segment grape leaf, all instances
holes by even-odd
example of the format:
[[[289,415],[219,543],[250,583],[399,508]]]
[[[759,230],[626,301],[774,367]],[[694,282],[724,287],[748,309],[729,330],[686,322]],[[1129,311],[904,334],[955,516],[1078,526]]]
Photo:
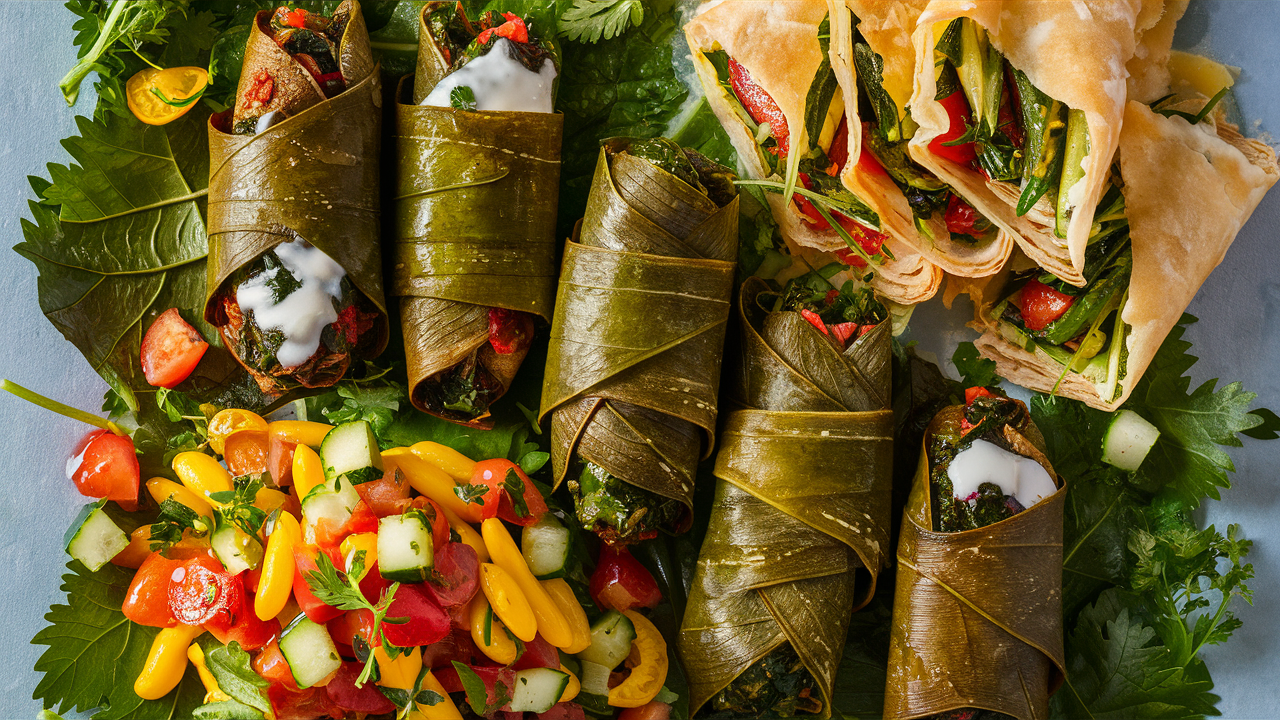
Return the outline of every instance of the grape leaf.
[[[205,691],[194,668],[189,668],[177,688],[160,700],[144,701],[133,692],[133,684],[144,663],[158,629],[140,626],[126,619],[120,609],[132,578],[130,571],[108,564],[94,574],[75,561],[66,564],[71,573],[64,575],[61,589],[67,593],[67,605],[53,605],[45,617],[52,624],[37,633],[31,644],[48,646],[34,667],[43,676],[33,692],[33,698],[61,713],[88,711],[101,708],[93,717],[97,720],[128,720],[136,718],[190,717],[194,709],[203,703]]]

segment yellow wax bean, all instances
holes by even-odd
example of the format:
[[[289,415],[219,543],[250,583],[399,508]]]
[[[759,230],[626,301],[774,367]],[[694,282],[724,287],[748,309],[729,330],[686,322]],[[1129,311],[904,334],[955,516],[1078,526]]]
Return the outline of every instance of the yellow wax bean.
[[[198,644],[192,643],[189,647],[187,653],[188,658],[196,668],[202,683],[206,689],[205,703],[224,701],[232,699],[222,691],[216,679],[208,669],[203,651]]]
[[[168,499],[172,499],[184,505],[202,516],[212,519],[213,515],[211,506],[203,497],[187,487],[166,478],[157,477],[146,481],[146,488],[158,505]]]
[[[577,676],[568,669],[565,665],[561,664],[559,670],[569,675],[569,682],[558,701],[561,703],[572,701],[579,693],[581,689],[581,685]]]
[[[185,672],[188,660],[187,651],[193,640],[204,632],[201,626],[178,625],[172,628],[161,629],[154,639],[144,667],[135,682],[134,691],[140,697],[146,700],[155,700],[161,698],[175,688],[181,680]]]
[[[388,471],[394,466],[402,472],[415,490],[449,510],[468,522],[479,523],[482,519],[480,506],[466,502],[457,496],[454,491],[458,484],[453,477],[430,462],[420,457],[408,448],[394,448],[382,453],[384,468]]]
[[[477,647],[490,659],[502,665],[508,665],[515,661],[517,656],[517,648],[504,626],[498,619],[490,614],[490,606],[483,593],[476,595],[472,600],[469,611],[469,625],[472,638]],[[489,617],[489,642],[485,642],[486,617]]]
[[[447,473],[457,482],[469,482],[476,462],[461,453],[447,446],[435,442],[425,441],[415,444],[411,448],[414,454]]]
[[[536,618],[538,631],[549,644],[561,649],[575,645],[571,626],[555,602],[530,571],[523,556],[500,519],[490,518],[483,521],[481,528],[484,541],[493,562],[509,574],[527,600]]]
[[[573,637],[573,641],[568,647],[562,648],[566,653],[575,654],[585,650],[591,645],[591,635],[589,622],[585,612],[572,589],[563,578],[552,579],[538,581],[545,591],[549,594],[569,624]]]
[[[234,490],[234,484],[230,473],[211,456],[198,452],[189,451],[178,454],[173,460],[172,468],[184,485],[213,507],[223,507],[224,504],[212,500],[209,496],[214,493]]]
[[[373,652],[379,667],[380,678],[377,683],[385,687],[411,690],[422,668],[421,651],[416,648],[392,661],[380,647],[376,647]],[[431,706],[415,704],[406,716],[406,720],[461,720],[462,716],[437,679],[429,671],[423,680],[421,689],[435,691],[443,700]]]
[[[538,628],[536,617],[527,600],[516,583],[504,569],[492,563],[484,563],[480,565],[481,577],[481,586],[485,596],[494,613],[516,637],[525,642],[531,642],[537,634]]]
[[[323,464],[318,454],[310,446],[299,444],[295,449],[293,459],[292,472],[294,487],[299,501],[303,500],[313,488],[324,483],[325,479]]]
[[[453,531],[457,533],[463,543],[471,547],[476,552],[479,562],[489,562],[490,556],[481,536],[470,524],[464,521],[447,508],[442,508],[449,525]]]
[[[317,422],[291,420],[289,421],[278,421],[269,423],[267,429],[270,438],[276,438],[290,442],[307,445],[314,448],[319,447],[325,436],[334,426]]]
[[[351,573],[355,552],[364,550],[364,571],[357,580],[362,579],[377,561],[377,532],[352,534],[341,542],[339,550],[345,561],[345,572]]]
[[[300,540],[300,529],[297,521],[289,512],[282,512],[277,517],[273,531],[267,540],[258,588],[254,601],[254,611],[259,619],[265,621],[278,615],[291,597],[295,572],[294,548]]]

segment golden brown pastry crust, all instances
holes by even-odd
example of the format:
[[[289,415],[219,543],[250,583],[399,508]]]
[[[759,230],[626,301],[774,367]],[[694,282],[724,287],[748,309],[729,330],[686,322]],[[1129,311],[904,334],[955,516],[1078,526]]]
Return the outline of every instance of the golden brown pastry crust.
[[[1270,187],[1280,178],[1274,150],[1260,141],[1241,137],[1237,127],[1222,120],[1192,125],[1182,118],[1161,116],[1135,100],[1127,105],[1118,149],[1133,252],[1133,271],[1122,319],[1132,328],[1127,338],[1128,358],[1122,393],[1111,403],[1099,397],[1093,385],[1078,374],[1068,373],[1057,393],[1105,410],[1114,410],[1125,401],[1202,284],[1221,261],[1239,231]],[[1001,337],[993,322],[988,318],[986,331],[976,344],[981,353],[997,362],[999,375],[1033,390],[1050,391],[1062,367],[1042,354],[1025,351]]]
[[[1068,282],[1083,285],[1081,270],[1094,210],[1101,197],[1117,144],[1127,93],[1125,64],[1134,56],[1139,19],[1145,3],[1162,5],[1161,0],[1080,0],[1052,2],[1033,0],[934,0],[920,17],[913,39],[917,54],[915,88],[911,104],[914,118],[921,126],[909,145],[914,158],[960,192],[972,205],[1012,235],[1025,252],[1041,266]],[[987,30],[992,44],[1042,92],[1086,114],[1092,148],[1084,163],[1084,189],[1065,240],[1055,238],[1051,230],[1027,216],[1017,217],[1015,208],[977,172],[931,154],[927,144],[950,127],[947,113],[935,99],[934,24],[947,22],[958,17],[968,17]],[[1064,58],[1070,58],[1070,72],[1064,72]]]
[[[702,53],[719,48],[743,66],[758,85],[766,90],[786,117],[792,146],[808,146],[804,125],[804,111],[808,91],[823,59],[816,31],[828,11],[826,0],[721,0],[703,5],[685,28],[694,63],[710,106],[736,149],[745,175],[760,180],[772,174],[761,160],[752,134],[735,112],[720,86],[714,66]],[[885,222],[881,230],[891,237],[884,243],[895,258],[879,265],[872,286],[889,300],[903,305],[922,302],[936,293],[943,272],[902,241]],[[789,248],[795,256],[814,255],[810,249],[829,253],[846,247],[838,234],[830,230],[816,231],[792,204],[786,204],[778,193],[770,193],[767,200]],[[860,129],[852,115],[845,115],[850,129],[850,158],[855,158]]]

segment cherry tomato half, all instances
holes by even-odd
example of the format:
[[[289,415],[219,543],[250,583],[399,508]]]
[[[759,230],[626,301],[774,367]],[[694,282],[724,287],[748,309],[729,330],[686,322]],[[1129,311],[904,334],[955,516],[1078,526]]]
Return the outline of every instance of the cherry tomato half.
[[[141,364],[147,383],[157,387],[174,388],[189,377],[207,350],[209,345],[195,328],[183,319],[176,308],[170,308],[158,316],[148,329],[141,344]]]
[[[1060,292],[1049,286],[1042,283],[1037,279],[1033,278],[1021,289],[1019,306],[1025,326],[1031,331],[1042,331],[1047,325],[1063,316],[1075,301],[1074,297]]]
[[[106,430],[95,430],[86,434],[74,448],[66,466],[68,478],[74,482],[79,492],[89,497],[110,499],[118,503],[127,510],[136,510],[140,477],[140,471],[134,444],[129,437],[116,435]]]
[[[598,564],[590,579],[589,593],[599,607],[606,610],[613,609],[621,612],[639,607],[654,607],[662,600],[661,592],[651,573],[625,549],[604,545],[601,550]]]
[[[731,88],[750,116],[758,124],[769,123],[771,134],[777,142],[779,151],[784,155],[789,149],[789,131],[786,117],[774,100],[761,86],[757,84],[746,69],[733,58],[729,58],[728,65]]]
[[[229,575],[217,560],[205,554],[193,557],[174,570],[170,576],[169,595],[169,606],[179,623],[190,625],[200,625],[220,619],[227,627],[233,626],[243,610],[244,593],[242,577]]]
[[[976,163],[976,153],[972,142],[951,146],[945,144],[964,135],[971,114],[968,102],[962,89],[939,101],[949,116],[949,129],[929,142],[929,150],[935,155],[972,168]]]

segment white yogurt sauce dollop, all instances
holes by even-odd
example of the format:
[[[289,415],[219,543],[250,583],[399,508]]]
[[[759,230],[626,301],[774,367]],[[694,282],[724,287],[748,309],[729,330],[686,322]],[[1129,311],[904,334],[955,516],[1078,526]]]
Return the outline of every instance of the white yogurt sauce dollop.
[[[260,329],[281,331],[285,338],[277,353],[277,359],[284,368],[300,366],[317,351],[324,328],[338,319],[333,300],[341,298],[341,283],[346,271],[324,252],[303,240],[299,239],[278,245],[274,250],[281,263],[299,282],[301,286],[277,302],[268,283],[278,272],[277,268],[264,271],[242,283],[237,290],[237,301],[243,311],[253,313],[254,319]]]
[[[1046,470],[1034,460],[1009,452],[988,441],[977,439],[967,448],[958,453],[946,470],[953,486],[953,495],[960,500],[965,500],[978,491],[981,484],[992,483],[998,486],[1005,495],[1012,496],[1026,509],[1057,491],[1056,485]]]
[[[475,95],[477,111],[515,111],[553,113],[553,83],[557,75],[554,63],[544,58],[538,72],[529,71],[517,58],[515,45],[508,38],[499,38],[486,54],[472,60],[440,81],[420,104],[424,106],[451,107],[450,95],[456,87],[469,87]]]

